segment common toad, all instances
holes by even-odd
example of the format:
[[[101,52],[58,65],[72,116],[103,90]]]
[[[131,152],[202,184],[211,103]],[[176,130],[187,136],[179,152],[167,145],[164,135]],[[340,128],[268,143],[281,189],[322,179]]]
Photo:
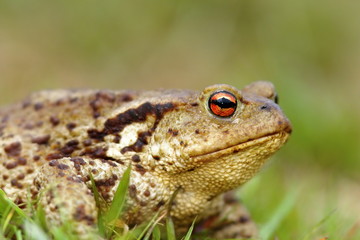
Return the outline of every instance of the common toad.
[[[131,91],[89,90],[58,90],[37,92],[20,103],[0,109],[0,188],[18,204],[26,202],[30,193],[33,199],[43,192],[39,200],[44,206],[48,220],[56,223],[60,221],[59,212],[76,221],[78,229],[95,228],[98,210],[91,189],[90,173],[92,174],[99,192],[106,201],[111,202],[123,174],[130,163],[132,168],[125,215],[123,219],[130,227],[148,220],[157,212],[167,212],[169,200],[176,190],[176,195],[171,204],[171,215],[178,230],[186,229],[197,215],[197,229],[207,228],[213,236],[218,238],[237,237],[251,237],[256,233],[255,226],[242,206],[227,193],[246,182],[256,173],[266,160],[284,144],[291,132],[291,124],[276,103],[277,96],[270,82],[255,82],[240,90],[225,84],[209,86],[201,92],[184,90]]]

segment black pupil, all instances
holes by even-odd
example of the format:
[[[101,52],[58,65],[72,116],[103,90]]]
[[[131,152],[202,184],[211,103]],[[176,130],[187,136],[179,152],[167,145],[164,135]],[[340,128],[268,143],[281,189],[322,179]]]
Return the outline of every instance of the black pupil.
[[[220,97],[222,98],[214,99],[213,98],[212,103],[215,104],[221,108],[234,108],[236,107],[236,103],[235,103],[224,97]]]

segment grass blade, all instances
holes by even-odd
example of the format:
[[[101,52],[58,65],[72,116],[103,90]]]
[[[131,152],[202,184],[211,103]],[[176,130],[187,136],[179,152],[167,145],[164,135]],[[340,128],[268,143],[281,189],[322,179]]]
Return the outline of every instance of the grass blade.
[[[92,172],[89,172],[90,182],[91,180],[91,185],[94,196],[95,202],[96,202],[96,206],[100,209],[100,199],[101,197],[96,186],[95,181],[92,174],[90,173]]]
[[[192,223],[192,224],[189,229],[184,239],[185,240],[190,240],[191,238],[192,231],[193,231],[196,220],[196,217],[193,222]]]
[[[333,216],[336,210],[333,210],[322,219],[314,226],[313,227],[308,234],[306,234],[303,240],[309,240],[312,234],[316,232],[316,230],[322,226],[327,221]]]
[[[93,192],[96,205],[99,210],[98,217],[98,226],[99,232],[101,236],[105,236],[106,232],[106,230],[105,223],[103,218],[103,214],[100,201],[101,197],[100,193],[99,193],[95,183],[95,181],[91,172],[89,172],[89,175],[91,183],[91,187]]]
[[[29,221],[25,221],[24,227],[26,239],[33,240],[47,240],[49,239],[46,233],[36,224]]]
[[[105,214],[104,218],[107,223],[110,223],[119,218],[120,215],[123,209],[125,203],[129,182],[130,178],[131,164],[125,171],[120,182],[115,194],[114,197],[113,201],[109,209]]]
[[[272,216],[271,220],[265,224],[262,228],[260,232],[260,238],[264,240],[266,240],[270,239],[283,220],[289,213],[292,209],[295,204],[297,198],[298,192],[298,191],[293,190],[295,191],[290,192],[282,202]]]
[[[42,229],[48,229],[47,223],[46,220],[46,216],[45,216],[46,214],[44,209],[40,203],[37,207],[37,208],[34,215],[34,219],[35,223],[39,225]]]
[[[12,208],[19,216],[23,218],[28,219],[27,215],[19,208],[16,204],[6,197],[5,192],[0,189],[0,213],[4,211],[8,206]]]
[[[157,225],[159,222],[163,217],[164,216],[160,216],[158,219],[159,212],[157,212],[155,216],[152,217],[152,218],[146,226],[142,232],[137,238],[138,239],[142,239],[147,240],[145,239],[150,239],[151,233],[152,233],[154,228],[158,226]],[[146,235],[145,236],[145,237],[142,236]]]
[[[167,238],[169,240],[176,240],[176,238],[174,224],[171,217],[167,217],[166,222]]]
[[[153,230],[152,235],[152,240],[159,240],[161,239],[161,235],[159,227],[156,225]]]

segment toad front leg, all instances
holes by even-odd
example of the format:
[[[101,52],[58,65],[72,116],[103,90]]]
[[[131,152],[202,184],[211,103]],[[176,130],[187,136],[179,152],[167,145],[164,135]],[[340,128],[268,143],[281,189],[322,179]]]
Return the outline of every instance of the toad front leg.
[[[73,220],[75,225],[75,231],[83,236],[96,229],[97,217],[98,210],[96,204],[93,194],[91,190],[90,171],[94,178],[96,183],[107,182],[106,190],[99,187],[99,191],[111,193],[116,187],[118,176],[121,176],[123,168],[119,168],[119,164],[113,162],[109,163],[107,161],[98,159],[92,159],[85,157],[77,157],[73,158],[64,158],[51,161],[42,167],[34,181],[36,189],[35,192],[40,192],[40,202],[46,212],[46,216],[50,223],[59,224],[67,220]]]

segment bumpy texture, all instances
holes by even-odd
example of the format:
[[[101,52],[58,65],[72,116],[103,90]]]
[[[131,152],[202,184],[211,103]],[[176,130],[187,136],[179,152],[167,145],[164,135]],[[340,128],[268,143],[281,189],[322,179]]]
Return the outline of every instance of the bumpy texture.
[[[255,228],[244,208],[228,195],[222,194],[239,186],[251,178],[259,169],[266,159],[280,148],[286,141],[291,131],[291,124],[275,102],[276,94],[271,83],[265,82],[256,82],[246,87],[241,91],[227,85],[213,85],[200,92],[181,90],[140,91],[78,90],[65,90],[47,91],[36,93],[20,103],[0,109],[0,186],[10,198],[19,204],[26,202],[29,196],[35,198],[43,191],[40,200],[43,204],[48,218],[55,223],[60,221],[59,212],[75,220],[79,226],[96,226],[97,210],[92,193],[89,172],[93,175],[99,192],[107,202],[111,202],[115,191],[128,165],[132,166],[127,207],[124,220],[130,227],[150,219],[157,211],[167,211],[166,205],[174,192],[179,191],[172,203],[170,212],[178,229],[186,228],[198,216],[198,229],[207,228],[217,238],[232,237],[250,237],[254,235]],[[213,112],[209,100],[213,94],[220,91],[229,94],[237,101],[236,105],[223,98],[213,104],[215,110],[231,109],[231,116],[218,116]]]

